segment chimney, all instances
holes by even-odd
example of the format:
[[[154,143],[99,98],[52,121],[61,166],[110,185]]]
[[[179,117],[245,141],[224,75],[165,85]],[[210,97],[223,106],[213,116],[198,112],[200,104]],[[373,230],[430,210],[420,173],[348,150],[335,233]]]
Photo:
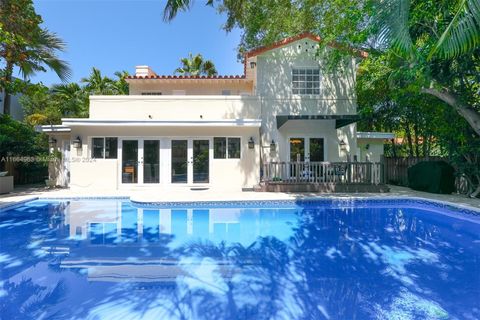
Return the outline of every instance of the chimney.
[[[156,76],[156,74],[149,66],[145,65],[135,66],[135,76],[140,77],[152,76]]]

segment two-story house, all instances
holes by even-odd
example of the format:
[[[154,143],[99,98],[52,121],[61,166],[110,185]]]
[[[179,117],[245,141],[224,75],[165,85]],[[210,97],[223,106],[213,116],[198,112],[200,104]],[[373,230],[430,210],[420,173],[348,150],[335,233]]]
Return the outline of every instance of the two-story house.
[[[51,136],[52,146],[63,150],[63,164],[59,171],[57,182],[74,188],[119,189],[137,187],[152,187],[157,188],[178,186],[218,188],[222,190],[248,188],[258,185],[261,177],[261,164],[273,161],[299,161],[303,162],[346,161],[359,154],[356,129],[357,109],[354,87],[356,71],[356,60],[361,58],[362,52],[354,53],[338,72],[327,73],[317,53],[319,38],[311,34],[303,34],[245,53],[244,74],[235,76],[183,76],[159,75],[147,66],[137,66],[135,74],[127,78],[131,94],[122,96],[90,96],[90,118],[63,119],[62,126],[43,126],[42,130]]]

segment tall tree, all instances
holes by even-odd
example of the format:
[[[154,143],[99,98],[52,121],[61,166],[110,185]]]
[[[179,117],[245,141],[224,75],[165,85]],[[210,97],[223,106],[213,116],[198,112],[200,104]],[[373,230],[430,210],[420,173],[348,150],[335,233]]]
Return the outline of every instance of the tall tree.
[[[57,53],[65,49],[65,43],[54,33],[40,27],[42,20],[41,16],[35,12],[32,0],[1,0],[0,5],[0,57],[4,63],[4,67],[1,72],[0,87],[5,91],[4,104],[4,114],[10,114],[10,108],[11,94],[15,93],[22,90],[22,83],[13,79],[13,69],[17,66],[24,79],[28,79],[32,75],[40,71],[45,73],[47,67],[54,71],[60,78],[63,82],[70,77],[70,70],[67,63],[58,58]]]
[[[86,78],[81,78],[81,83],[85,83],[85,88],[90,94],[97,95],[111,95],[115,93],[114,81],[106,76],[103,76],[100,70],[94,67],[93,67],[90,75]]]
[[[203,75],[210,76],[216,75],[217,73],[215,66],[213,62],[209,60],[205,60],[201,54],[197,54],[194,56],[190,53],[188,58],[182,58],[180,61],[182,66],[173,71],[177,74],[189,76],[199,76]]]
[[[116,94],[123,95],[128,95],[129,93],[129,86],[125,79],[130,75],[127,71],[118,71],[113,74],[118,78],[114,81],[113,87],[114,86],[116,93]]]

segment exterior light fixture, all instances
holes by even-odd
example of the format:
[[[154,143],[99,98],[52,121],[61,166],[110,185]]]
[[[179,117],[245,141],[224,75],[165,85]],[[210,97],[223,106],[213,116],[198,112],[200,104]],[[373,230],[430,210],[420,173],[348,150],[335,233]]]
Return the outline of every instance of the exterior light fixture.
[[[249,141],[248,142],[248,148],[250,149],[254,149],[254,145],[255,145],[253,138],[254,137],[250,137]]]
[[[256,66],[256,62],[255,61],[251,61],[250,64],[251,69],[255,68]]]
[[[369,150],[370,146],[370,144],[366,144],[365,147],[366,150]]]
[[[340,149],[343,151],[347,150],[346,149],[347,144],[346,144],[344,140],[342,139],[339,143]]]
[[[55,148],[57,141],[58,140],[53,137],[50,137],[48,141],[49,145],[51,148]]]
[[[276,145],[274,140],[272,138],[272,140],[270,144],[270,151],[273,152],[276,150]]]
[[[82,141],[80,137],[78,135],[77,138],[73,140],[73,144],[74,148],[77,148],[78,149],[82,147]]]

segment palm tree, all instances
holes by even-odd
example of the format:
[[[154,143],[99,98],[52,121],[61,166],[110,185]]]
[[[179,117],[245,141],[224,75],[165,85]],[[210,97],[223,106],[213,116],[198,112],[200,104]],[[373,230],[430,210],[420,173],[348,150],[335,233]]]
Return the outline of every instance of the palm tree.
[[[45,71],[45,65],[55,72],[63,82],[70,79],[71,71],[67,63],[57,57],[57,51],[65,51],[65,43],[54,33],[52,33],[45,29],[41,29],[31,40],[31,42],[26,44],[24,43],[19,44],[15,43],[4,43],[0,51],[0,56],[5,60],[4,79],[5,84],[4,109],[5,114],[10,114],[11,90],[8,85],[12,83],[14,66],[18,67],[20,72],[25,80],[39,71]]]
[[[85,88],[88,93],[94,95],[111,95],[115,93],[114,81],[106,76],[102,76],[101,71],[93,66],[90,76],[87,78],[82,78],[80,81],[85,84]]]
[[[60,104],[59,104],[62,109],[62,115],[67,116],[84,117],[88,117],[88,108],[89,104],[88,93],[76,83],[70,83],[66,84],[61,84],[52,86],[51,92],[54,94],[54,98],[60,100]]]
[[[194,56],[190,53],[188,58],[183,58],[180,60],[182,65],[181,67],[177,68],[174,72],[181,75],[188,76],[199,76],[203,75],[210,76],[217,75],[217,71],[213,62],[209,60],[204,60],[201,54],[197,54]]]
[[[428,51],[428,59],[439,58],[448,59],[453,58],[472,51],[480,45],[480,0],[459,0],[451,20],[447,22],[444,31],[440,33],[437,41]],[[412,40],[409,24],[411,0],[385,0],[380,3],[378,16],[376,21],[381,31],[379,36],[383,39],[391,42],[396,51],[407,57],[414,54],[415,46]]]
[[[432,45],[425,39],[412,40],[412,29],[409,21],[413,18],[410,14],[410,6],[414,3],[410,0],[384,0],[379,3],[378,15],[374,18],[379,30],[379,41],[389,43],[391,47],[412,65],[421,65],[421,60],[429,62],[435,61],[448,63],[462,55],[474,52],[480,48],[480,0],[458,0],[451,15],[449,12],[454,5],[454,2],[446,2],[446,6],[439,3],[439,14],[444,16],[436,23],[439,27],[446,25],[442,32],[434,30],[437,37]],[[421,92],[435,96],[455,109],[469,124],[476,133],[480,136],[480,113],[462,100],[450,87],[441,84],[433,78],[429,86],[422,88]]]
[[[126,71],[118,71],[113,74],[118,78],[114,81],[114,87],[117,95],[128,95],[129,93],[129,86],[127,82],[125,80],[129,75],[130,74]]]

